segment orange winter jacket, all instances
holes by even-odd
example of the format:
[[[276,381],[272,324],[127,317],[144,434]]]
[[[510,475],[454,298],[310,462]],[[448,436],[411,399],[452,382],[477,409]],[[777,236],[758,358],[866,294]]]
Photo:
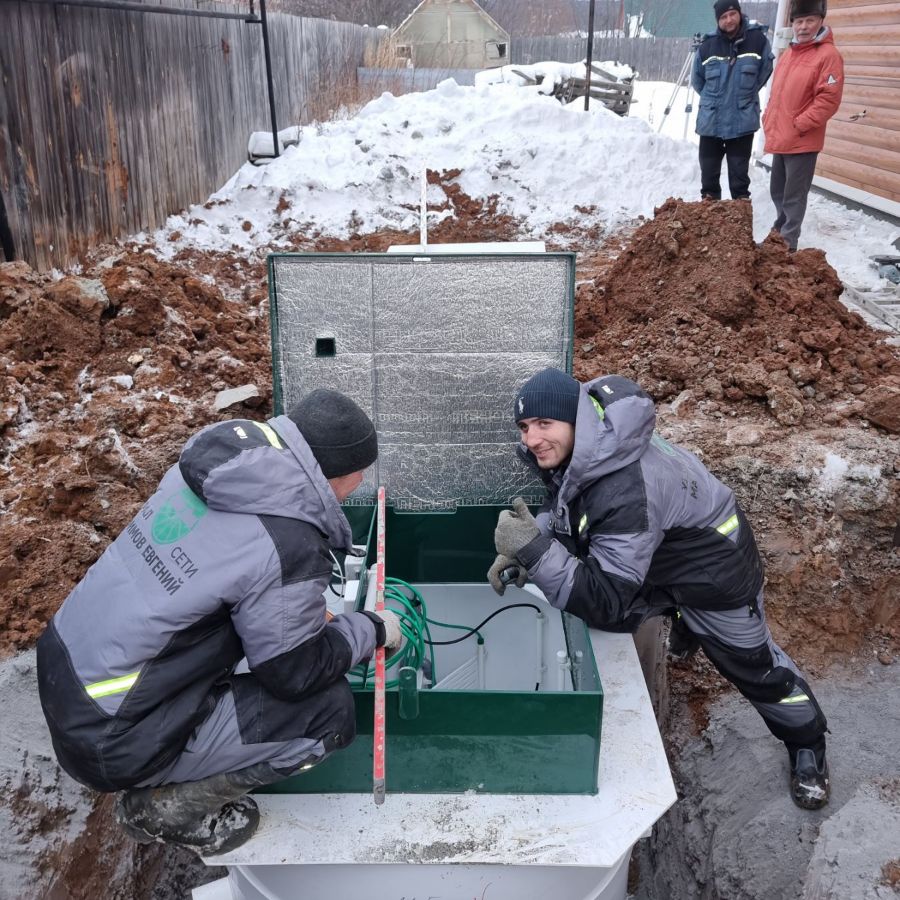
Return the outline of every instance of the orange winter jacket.
[[[811,42],[800,44],[793,42],[777,61],[771,92],[763,118],[765,137],[765,152],[783,154],[818,152],[823,148],[827,121],[833,116],[840,106],[844,82],[843,59],[834,44],[832,32],[827,26]]]

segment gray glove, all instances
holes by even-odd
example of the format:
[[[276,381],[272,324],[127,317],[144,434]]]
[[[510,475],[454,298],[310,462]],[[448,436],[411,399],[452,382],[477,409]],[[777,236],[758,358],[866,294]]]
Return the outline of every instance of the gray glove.
[[[523,498],[517,496],[513,502],[513,511],[505,510],[500,513],[495,531],[495,544],[497,553],[508,558],[516,558],[519,551],[542,533]]]
[[[385,608],[384,610],[375,614],[381,619],[385,627],[385,636],[384,647],[387,653],[398,649],[401,645],[403,637],[400,627],[400,621],[396,613],[389,609]]]
[[[523,588],[528,579],[528,574],[524,567],[515,560],[499,554],[488,571],[487,576],[489,582],[491,586],[498,595],[503,596],[507,585],[499,578],[502,571],[509,568],[514,568],[517,574],[514,583],[518,588]]]

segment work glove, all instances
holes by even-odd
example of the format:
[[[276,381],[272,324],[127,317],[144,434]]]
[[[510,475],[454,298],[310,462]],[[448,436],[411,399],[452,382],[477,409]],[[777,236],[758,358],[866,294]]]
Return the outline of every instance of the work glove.
[[[375,614],[381,619],[384,626],[385,635],[383,645],[387,652],[392,652],[398,649],[402,642],[403,636],[400,627],[400,620],[396,613],[387,608]]]
[[[368,618],[374,625],[376,633],[376,647],[384,647],[386,651],[391,652],[399,648],[403,638],[400,626],[400,621],[396,613],[386,608],[378,613],[368,610],[362,610],[361,614]]]
[[[517,558],[519,551],[541,534],[540,530],[535,520],[523,498],[517,496],[513,501],[513,510],[505,510],[500,513],[495,531],[495,543],[497,554],[513,559]]]
[[[494,591],[500,596],[504,595],[507,584],[502,581],[500,576],[505,569],[515,569],[515,577],[508,583],[514,583],[516,587],[523,588],[528,579],[527,570],[515,560],[503,555],[498,555],[488,571],[487,576],[489,582]]]

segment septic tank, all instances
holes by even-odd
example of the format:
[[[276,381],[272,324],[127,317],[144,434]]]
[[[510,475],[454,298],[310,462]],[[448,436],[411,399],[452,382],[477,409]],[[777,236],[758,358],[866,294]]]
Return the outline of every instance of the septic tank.
[[[205,861],[228,867],[228,877],[194,891],[194,898],[397,898],[624,898],[630,850],[676,797],[632,637],[589,630],[582,621],[552,608],[534,586],[509,587],[501,599],[486,584],[497,514],[518,495],[537,505],[544,495],[541,483],[518,461],[512,403],[521,384],[547,365],[571,370],[574,275],[573,253],[447,252],[436,254],[286,254],[269,257],[275,406],[279,414],[310,391],[323,386],[346,392],[372,417],[379,435],[379,459],[346,507],[358,556],[340,560],[326,599],[332,613],[362,608],[373,599],[375,497],[379,486],[386,488],[386,571],[398,608],[407,603],[421,623],[421,641],[409,641],[388,661],[386,801],[377,807],[372,796],[373,677],[362,667],[348,674],[356,702],[358,739],[320,764],[256,795],[263,821],[255,837],[237,851]]]

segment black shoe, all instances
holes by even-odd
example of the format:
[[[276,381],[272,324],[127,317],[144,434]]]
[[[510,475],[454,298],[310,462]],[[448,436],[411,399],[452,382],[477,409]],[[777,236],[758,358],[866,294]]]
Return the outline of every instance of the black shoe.
[[[678,661],[686,661],[692,657],[700,647],[699,639],[688,629],[680,615],[673,618],[667,642],[667,649],[669,657]]]
[[[260,817],[257,805],[248,795],[224,804],[218,811],[195,818],[180,817],[171,810],[158,808],[145,791],[126,791],[118,801],[116,812],[117,821],[131,838],[140,843],[157,841],[179,845],[203,856],[230,852],[248,841],[258,829]]]
[[[790,783],[791,796],[796,805],[804,809],[811,810],[821,809],[827,804],[830,796],[830,785],[828,765],[823,752],[819,761],[814,749],[804,748],[796,751],[792,756]]]
[[[193,782],[174,783],[160,786],[127,790],[120,795],[116,812],[117,819],[129,835],[140,843],[159,841],[178,844],[203,855],[226,853],[245,843],[256,831],[260,820],[258,806],[246,793],[255,788],[286,778],[286,772],[273,769],[268,763],[259,763],[238,771],[210,776]]]

